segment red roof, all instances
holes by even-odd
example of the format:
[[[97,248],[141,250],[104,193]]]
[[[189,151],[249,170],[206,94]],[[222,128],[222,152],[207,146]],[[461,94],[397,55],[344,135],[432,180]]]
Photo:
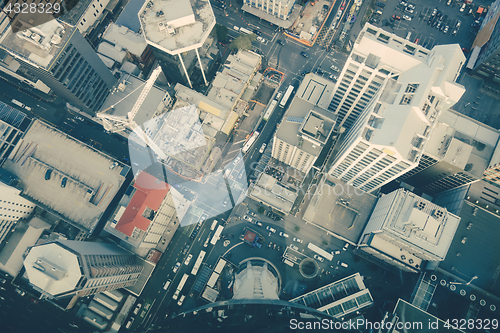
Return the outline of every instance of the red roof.
[[[138,176],[133,186],[137,189],[120,219],[116,225],[115,229],[131,237],[135,227],[140,229],[146,231],[152,221],[147,218],[142,216],[146,208],[148,207],[156,212],[170,189],[165,182],[161,181],[154,177],[143,171]]]

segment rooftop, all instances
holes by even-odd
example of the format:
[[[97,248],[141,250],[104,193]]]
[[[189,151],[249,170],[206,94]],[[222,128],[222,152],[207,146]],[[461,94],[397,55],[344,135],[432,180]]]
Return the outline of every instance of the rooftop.
[[[56,58],[61,50],[77,29],[61,21],[56,20],[52,20],[38,26],[22,30],[13,34],[11,29],[5,29],[2,35],[0,35],[0,46],[11,53],[46,69],[48,69]]]
[[[314,224],[320,228],[334,233],[337,238],[345,239],[353,243],[357,243],[375,205],[377,197],[357,189],[338,179],[329,176],[320,182],[303,216],[304,220]]]
[[[460,218],[453,214],[431,202],[401,188],[387,195],[387,200],[380,199],[370,220],[373,218],[378,220],[380,216],[377,212],[377,208],[389,206],[391,207],[388,212],[384,212],[383,223],[379,230],[384,230],[390,233],[395,237],[437,256],[443,260],[445,258],[458,226],[460,222]]]
[[[116,21],[116,24],[120,26],[125,26],[134,32],[138,32],[141,28],[141,24],[138,15],[146,0],[135,0],[133,1],[128,1],[127,5],[123,9]]]
[[[165,52],[174,55],[201,47],[215,25],[215,18],[210,4],[208,0],[159,0],[145,2],[138,14],[142,30],[148,43]]]
[[[145,81],[125,72],[124,74],[115,87],[111,91],[101,109],[101,112],[111,107],[113,107],[104,113],[106,114],[122,117],[126,118],[128,114],[132,109],[143,89],[141,86],[145,83]],[[169,99],[169,95],[165,90],[153,85],[137,113],[134,120],[139,126],[152,119],[157,112],[161,112],[165,107],[165,98]],[[125,97],[129,94],[131,95],[126,98]]]
[[[461,220],[445,260],[440,263],[439,267],[465,280],[469,280],[474,276],[478,277],[473,284],[499,297],[500,297],[500,283],[495,272],[500,265],[500,249],[497,236],[500,232],[500,218],[494,214],[467,201],[466,200],[459,215]]]
[[[138,176],[133,186],[137,189],[127,207],[121,216],[115,227],[115,229],[131,237],[137,228],[145,232],[153,220],[160,206],[169,191],[167,184],[159,180],[143,171]]]
[[[143,35],[135,32],[131,30],[125,26],[121,26],[114,23],[111,23],[103,34],[102,39],[116,46],[117,45],[135,55],[140,57],[146,48],[147,44],[145,40]]]
[[[42,122],[35,120],[2,167],[19,178],[20,183],[17,187],[22,190],[22,196],[82,229],[89,232],[93,229],[117,192],[125,180],[124,176],[130,168],[120,164],[112,169],[109,167],[116,161],[103,154]]]
[[[287,188],[271,176],[262,172],[256,182],[250,188],[248,195],[255,200],[261,201],[283,212],[288,213],[292,208],[294,202],[298,195],[298,193]]]
[[[331,101],[335,84],[334,82],[323,77],[312,73],[308,73],[304,78],[295,95],[295,97],[298,97],[312,104],[319,106],[320,108],[327,109]]]
[[[302,150],[312,155],[318,156],[323,146],[328,138],[332,133],[335,122],[336,116],[330,112],[300,98],[295,97],[285,114],[282,121],[277,130],[275,136],[279,139],[294,146],[298,147]]]

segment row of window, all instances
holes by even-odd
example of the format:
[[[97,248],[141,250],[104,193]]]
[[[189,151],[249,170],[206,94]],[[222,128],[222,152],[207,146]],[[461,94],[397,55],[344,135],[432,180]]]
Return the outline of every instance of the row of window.
[[[0,203],[12,204],[13,205],[23,207],[27,207],[28,209],[31,208],[35,207],[34,205],[32,206],[24,204],[25,205],[17,203],[8,201],[6,200],[0,200]]]

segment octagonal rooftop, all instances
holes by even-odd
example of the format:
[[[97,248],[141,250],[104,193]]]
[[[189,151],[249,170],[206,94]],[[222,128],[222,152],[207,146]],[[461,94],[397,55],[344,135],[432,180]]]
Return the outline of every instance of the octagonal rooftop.
[[[210,4],[208,0],[157,0],[153,1],[146,1],[138,14],[144,36],[148,44],[168,53],[174,55],[201,47],[215,25],[215,17]]]

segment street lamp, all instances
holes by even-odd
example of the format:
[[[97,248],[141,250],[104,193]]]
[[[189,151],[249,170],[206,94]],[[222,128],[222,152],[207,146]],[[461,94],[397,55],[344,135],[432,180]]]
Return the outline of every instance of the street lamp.
[[[470,283],[474,280],[478,278],[477,276],[473,276],[470,280],[470,281],[464,284],[465,283],[457,282],[450,282],[450,284],[455,284],[466,285],[470,285]]]

